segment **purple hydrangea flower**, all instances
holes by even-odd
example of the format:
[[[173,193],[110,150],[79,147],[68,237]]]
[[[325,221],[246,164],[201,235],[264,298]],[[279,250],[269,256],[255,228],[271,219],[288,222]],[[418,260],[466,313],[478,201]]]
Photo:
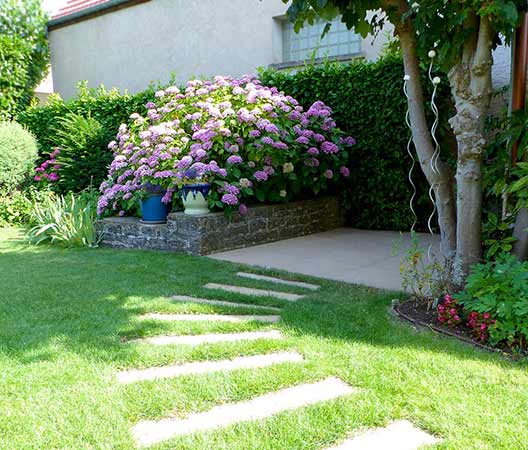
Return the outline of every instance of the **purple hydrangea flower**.
[[[223,195],[221,199],[222,203],[224,203],[228,205],[235,205],[238,203],[238,199],[236,195],[228,193],[227,193]]]
[[[230,164],[239,164],[243,162],[243,159],[238,155],[232,155],[227,158],[227,163]]]
[[[257,171],[253,174],[255,178],[255,179],[260,182],[265,181],[268,179],[268,173],[264,171]]]

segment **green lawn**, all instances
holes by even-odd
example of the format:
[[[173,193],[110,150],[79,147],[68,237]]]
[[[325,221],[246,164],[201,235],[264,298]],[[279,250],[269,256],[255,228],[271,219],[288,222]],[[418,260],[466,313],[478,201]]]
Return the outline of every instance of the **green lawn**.
[[[152,448],[163,449],[322,449],[361,428],[384,425],[391,420],[404,418],[444,440],[434,448],[467,449],[528,449],[528,376],[526,363],[510,362],[450,339],[415,329],[391,317],[387,309],[396,294],[358,286],[301,277],[296,279],[320,283],[322,289],[291,305],[279,300],[248,300],[245,296],[209,291],[200,287],[206,282],[235,283],[234,274],[241,266],[212,260],[157,252],[123,251],[109,249],[75,250],[25,246],[14,229],[0,230],[0,449],[131,449],[135,446],[129,429],[139,420],[160,418],[207,410],[218,404],[243,400],[300,383],[336,375],[360,391],[343,399],[281,414],[265,421],[245,423],[221,430],[174,439]],[[184,377],[120,385],[115,378],[116,370],[263,353],[281,349],[295,349],[304,355],[306,362],[260,369]],[[172,293],[281,306],[286,304],[280,324],[234,323],[162,323],[138,318],[144,312],[207,312],[234,313],[232,308],[170,303]],[[239,331],[279,328],[288,336],[285,340],[206,345],[194,348],[170,346],[130,345],[122,342],[128,338],[169,333],[192,334]],[[269,283],[238,278],[239,285],[269,288]],[[303,293],[302,289],[278,286],[274,289]],[[235,310],[239,314],[263,312],[247,308]]]

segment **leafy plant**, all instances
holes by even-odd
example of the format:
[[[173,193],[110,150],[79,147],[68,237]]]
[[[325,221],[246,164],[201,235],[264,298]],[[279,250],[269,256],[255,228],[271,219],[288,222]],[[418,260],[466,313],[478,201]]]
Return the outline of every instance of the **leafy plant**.
[[[69,247],[94,247],[98,245],[99,240],[95,226],[96,214],[97,193],[93,191],[85,191],[79,194],[68,193],[65,197],[50,191],[33,202],[30,219],[34,226],[27,232],[27,239],[34,244],[49,243]]]
[[[494,261],[483,264],[472,265],[465,290],[454,297],[463,305],[466,310],[489,315],[488,319],[492,318],[497,321],[489,326],[489,341],[494,345],[504,342],[513,347],[526,348],[528,336],[528,262],[521,262],[514,256],[507,254],[503,254]]]
[[[0,6],[0,118],[10,119],[29,105],[34,96],[34,89],[45,75],[49,64],[49,51],[46,33],[47,15],[42,9],[40,0],[1,0]]]
[[[492,260],[498,255],[508,252],[512,250],[515,239],[512,235],[513,218],[511,215],[505,220],[500,219],[495,213],[490,213],[487,215],[487,219],[483,224],[483,241],[486,260]]]
[[[405,250],[400,262],[400,272],[402,280],[402,289],[411,291],[414,298],[419,301],[426,302],[429,306],[434,303],[439,296],[448,291],[448,284],[447,280],[446,267],[439,262],[432,254],[429,259],[427,249],[420,246],[419,238],[415,232],[412,232],[410,245]],[[403,238],[394,245],[393,253],[396,254],[403,247],[404,243]]]
[[[60,167],[58,171],[57,184],[62,192],[79,192],[93,185],[99,185],[106,176],[108,165],[112,157],[111,153],[108,149],[102,126],[97,120],[72,113],[69,113],[59,120],[59,125],[56,131],[57,137],[57,144],[60,150],[55,156],[56,164]]]
[[[0,122],[0,186],[6,190],[12,190],[24,181],[27,175],[32,169],[37,157],[37,144],[33,135],[16,122]]]
[[[30,219],[32,204],[31,197],[27,193],[16,190],[8,192],[0,192],[0,225],[24,225],[28,223]]]

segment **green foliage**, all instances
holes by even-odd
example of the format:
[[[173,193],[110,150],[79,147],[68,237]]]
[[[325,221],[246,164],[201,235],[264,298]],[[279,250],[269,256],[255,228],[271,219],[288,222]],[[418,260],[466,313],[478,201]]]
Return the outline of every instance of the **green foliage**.
[[[45,76],[49,63],[49,51],[46,34],[47,15],[42,9],[40,0],[1,0],[0,6],[0,118],[13,118],[19,112],[29,105],[34,95],[34,89]]]
[[[33,167],[37,156],[37,144],[33,135],[16,122],[0,122],[0,187],[10,191],[23,182],[26,176]]]
[[[56,244],[67,247],[95,247],[99,242],[95,227],[96,215],[97,191],[85,191],[79,194],[70,193],[66,196],[58,195],[50,191],[46,195],[42,195],[33,202],[30,220],[34,226],[27,232],[27,238],[31,243],[38,244],[45,243]]]
[[[468,277],[465,291],[455,296],[467,311],[475,311],[482,314],[489,313],[496,321],[489,329],[490,342],[494,345],[504,342],[513,347],[525,348],[528,337],[528,262],[521,263],[515,256],[503,254],[495,261],[473,266]]]
[[[22,191],[15,190],[11,192],[0,192],[0,226],[7,225],[23,225],[28,223],[30,218],[32,203],[30,197]]]
[[[97,120],[72,113],[68,113],[58,120],[58,126],[55,131],[57,136],[57,144],[61,151],[55,159],[60,166],[60,177],[57,185],[62,192],[79,192],[91,186],[98,186],[106,176],[108,165],[113,155],[107,148],[106,136],[102,126]]]
[[[137,112],[141,114],[146,114],[145,104],[150,100],[154,99],[155,88],[152,86],[140,93],[133,95],[126,93],[121,94],[117,89],[107,90],[102,86],[96,89],[88,88],[86,82],[81,82],[78,87],[78,97],[65,101],[57,95],[52,95],[49,99],[49,103],[44,106],[33,106],[20,114],[18,120],[34,133],[37,138],[40,156],[47,156],[53,147],[57,147],[60,119],[69,113],[77,114],[84,117],[90,117],[100,123],[104,133],[104,139],[106,143],[110,142],[116,135],[120,124],[128,122],[130,114]]]
[[[351,174],[345,194],[349,210],[349,221],[355,226],[364,228],[405,230],[410,228],[413,220],[409,207],[412,189],[408,181],[408,172],[411,166],[411,160],[407,153],[406,148],[410,132],[404,121],[407,105],[402,90],[403,68],[401,58],[392,55],[375,62],[355,62],[348,64],[327,63],[316,66],[307,66],[301,70],[291,73],[266,69],[259,74],[263,84],[275,86],[295,98],[305,107],[319,99],[332,108],[334,117],[340,129],[356,138],[357,144],[351,148]],[[432,207],[427,195],[428,185],[418,164],[412,174],[418,190],[415,206],[423,228]],[[448,90],[446,84],[440,84],[438,96],[442,121],[439,131],[440,135],[447,136],[450,130],[446,121],[451,113]],[[444,139],[442,147],[449,148]]]
[[[427,249],[420,245],[419,239],[416,233],[412,231],[410,244],[406,247],[400,260],[400,272],[403,290],[412,292],[414,299],[426,303],[430,306],[435,300],[448,291],[447,275],[446,268],[437,260],[433,256],[430,261],[427,254]],[[403,248],[405,243],[402,236],[399,242],[396,243],[393,249],[393,257]]]
[[[409,20],[414,28],[419,54],[425,58],[429,50],[435,48],[440,62],[446,71],[454,65],[461,62],[464,49],[476,39],[479,18],[486,18],[492,23],[493,33],[491,37],[496,46],[500,41],[500,35],[509,41],[522,16],[522,12],[526,11],[526,2],[522,0],[477,0],[470,2],[448,2],[441,0],[426,0],[418,2],[398,2],[375,0],[291,0],[289,7],[287,13],[289,19],[294,23],[297,30],[306,23],[313,23],[318,17],[328,22],[341,14],[342,20],[349,29],[353,28],[364,37],[369,33],[374,33],[382,29],[386,22],[390,21],[395,27],[401,26],[402,20]],[[290,0],[283,0],[289,4]]]

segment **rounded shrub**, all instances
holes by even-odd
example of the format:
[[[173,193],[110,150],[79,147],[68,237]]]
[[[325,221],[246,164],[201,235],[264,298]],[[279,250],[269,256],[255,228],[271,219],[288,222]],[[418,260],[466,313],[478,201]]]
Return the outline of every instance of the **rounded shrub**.
[[[131,123],[121,125],[117,138],[108,145],[114,152],[114,159],[110,166],[109,179],[101,184],[102,195],[98,205],[98,212],[118,210],[122,213],[135,208],[137,197],[142,197],[145,186],[158,186],[167,192],[163,201],[170,202],[174,192],[188,179],[206,180],[212,185],[208,200],[211,207],[228,211],[238,210],[244,215],[247,204],[285,201],[312,196],[340,187],[340,183],[349,176],[349,147],[356,142],[337,128],[330,108],[318,100],[305,110],[294,98],[274,88],[263,86],[258,79],[248,76],[237,79],[218,76],[212,81],[191,80],[183,92],[173,86],[156,93],[156,101],[147,103],[147,113],[145,117],[136,113],[131,115]]]
[[[9,190],[14,188],[23,182],[26,176],[33,168],[38,155],[37,150],[37,143],[33,135],[19,124],[15,122],[0,122],[0,187]]]

